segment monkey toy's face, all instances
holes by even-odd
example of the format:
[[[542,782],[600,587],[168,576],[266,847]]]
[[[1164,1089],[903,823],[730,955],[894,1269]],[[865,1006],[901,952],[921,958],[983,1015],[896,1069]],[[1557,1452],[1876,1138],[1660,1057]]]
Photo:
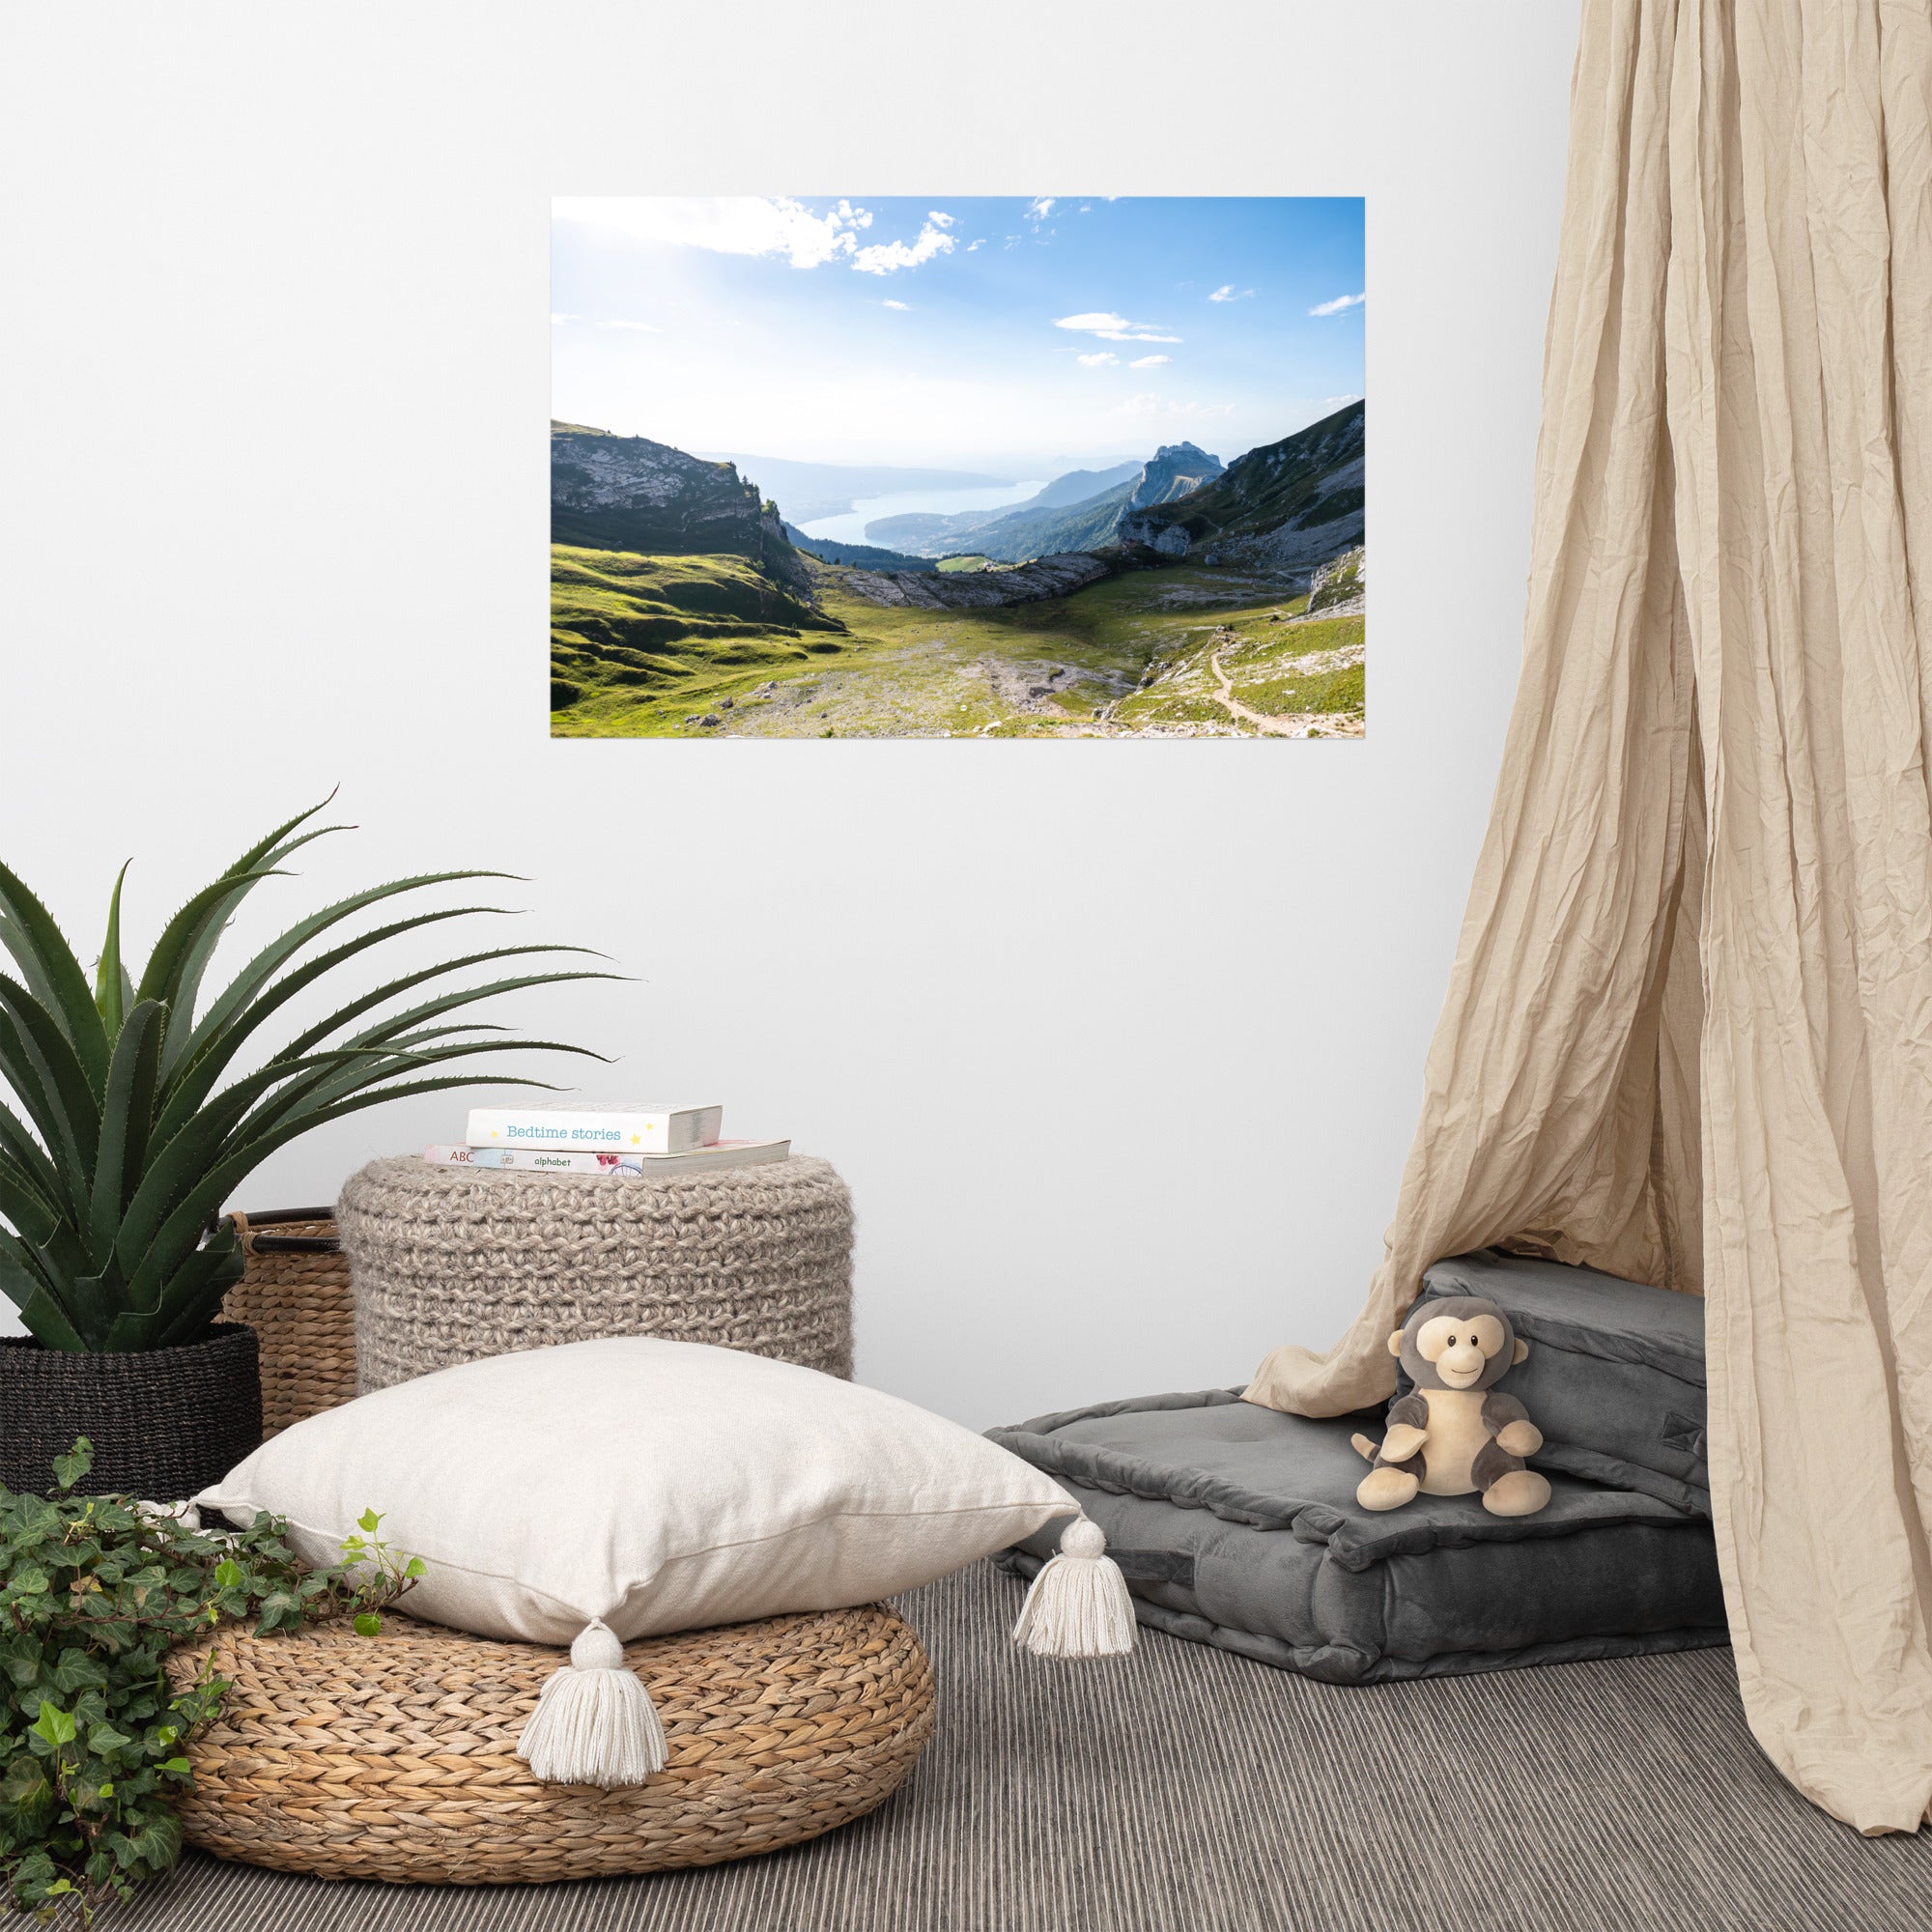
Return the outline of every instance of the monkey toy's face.
[[[1517,1339],[1507,1317],[1495,1303],[1482,1297],[1464,1296],[1425,1300],[1413,1309],[1403,1328],[1391,1335],[1388,1347],[1416,1387],[1463,1391],[1489,1388],[1528,1353],[1527,1346]]]

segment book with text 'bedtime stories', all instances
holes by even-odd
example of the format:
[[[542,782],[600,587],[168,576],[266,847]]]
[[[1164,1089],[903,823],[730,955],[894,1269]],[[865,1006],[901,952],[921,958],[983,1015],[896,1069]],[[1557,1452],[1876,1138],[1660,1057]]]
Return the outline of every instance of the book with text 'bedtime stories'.
[[[565,1109],[538,1108],[480,1108],[469,1111],[467,1140],[471,1147],[655,1153],[680,1153],[717,1143],[723,1130],[721,1104]]]
[[[664,1175],[762,1164],[785,1159],[789,1153],[789,1140],[761,1141],[722,1141],[677,1153],[598,1152],[514,1148],[434,1145],[425,1150],[424,1159],[432,1164],[529,1172],[554,1172],[595,1175]]]

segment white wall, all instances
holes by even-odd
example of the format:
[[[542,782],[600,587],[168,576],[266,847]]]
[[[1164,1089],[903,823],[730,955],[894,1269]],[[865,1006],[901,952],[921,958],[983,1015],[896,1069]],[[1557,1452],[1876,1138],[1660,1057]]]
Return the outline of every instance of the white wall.
[[[313,10],[233,4],[9,10],[0,53],[0,715],[5,852],[93,954],[112,868],[129,852],[136,939],[265,826],[335,785],[360,833],[321,853],[269,911],[397,872],[473,863],[527,873],[532,930],[608,950],[639,981],[526,1003],[520,1019],[623,1056],[607,1089],[724,1097],[735,1130],[784,1133],[840,1166],[858,1202],[861,1375],[979,1426],[1110,1396],[1237,1381],[1279,1340],[1328,1343],[1357,1307],[1391,1208],[1518,664],[1541,348],[1558,214],[1575,0],[1365,0],[1364,4],[1108,5],[478,5],[385,4]],[[1373,576],[1367,743],[550,743],[546,732],[547,199],[567,192],[1366,193]],[[360,1160],[448,1133],[463,1097],[362,1115],[277,1156],[238,1197],[253,1208],[324,1200]]]

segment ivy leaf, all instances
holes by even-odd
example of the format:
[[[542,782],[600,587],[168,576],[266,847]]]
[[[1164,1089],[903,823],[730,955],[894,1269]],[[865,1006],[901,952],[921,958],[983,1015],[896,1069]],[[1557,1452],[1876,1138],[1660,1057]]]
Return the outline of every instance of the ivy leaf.
[[[126,1748],[134,1742],[131,1737],[114,1728],[110,1722],[102,1721],[93,1724],[88,1734],[88,1749],[98,1757],[105,1757],[112,1753]]]
[[[382,1619],[379,1613],[365,1611],[355,1615],[353,1621],[353,1627],[356,1634],[366,1637],[372,1637],[380,1634],[383,1625]]]
[[[403,1572],[404,1577],[411,1580],[419,1579],[427,1574],[425,1562],[418,1556],[412,1556],[409,1560]]]
[[[240,1565],[231,1558],[217,1563],[213,1574],[213,1579],[216,1586],[224,1590],[235,1588],[244,1581],[244,1573]]]
[[[72,1889],[69,1881],[57,1880],[52,1860],[43,1848],[37,1847],[26,1854],[20,1861],[15,1875],[15,1883],[22,1896],[30,1903],[52,1892],[56,1884],[68,1891]]]
[[[0,1780],[0,1803],[24,1808],[33,1806],[51,1796],[51,1788],[38,1760],[22,1752],[12,1759]]]
[[[192,1768],[190,1760],[184,1756],[175,1756],[161,1762],[155,1767],[157,1771],[179,1777],[186,1777],[192,1776]]]
[[[108,1682],[107,1673],[80,1649],[70,1647],[62,1650],[49,1674],[54,1689],[64,1693],[71,1694],[89,1689],[104,1687]]]
[[[366,1534],[374,1535],[379,1528],[383,1516],[372,1509],[366,1509],[357,1520],[357,1527]]]
[[[132,1833],[111,1833],[108,1841],[117,1862],[126,1869],[143,1863],[153,1870],[166,1869],[178,1853],[181,1841],[181,1824],[171,1811],[156,1812],[139,1831]]]
[[[63,1492],[71,1492],[76,1483],[92,1469],[94,1458],[94,1448],[89,1438],[80,1436],[66,1455],[57,1455],[52,1460],[52,1466],[59,1489]]]
[[[77,1734],[73,1718],[43,1697],[32,1730],[49,1746],[56,1748],[72,1742]]]
[[[16,1687],[24,1690],[31,1687],[40,1676],[42,1668],[41,1654],[31,1635],[23,1632],[0,1653],[0,1666]]]
[[[105,1807],[111,1797],[112,1784],[105,1781],[97,1782],[88,1776],[82,1776],[71,1779],[67,1788],[68,1802],[75,1811],[98,1810]]]

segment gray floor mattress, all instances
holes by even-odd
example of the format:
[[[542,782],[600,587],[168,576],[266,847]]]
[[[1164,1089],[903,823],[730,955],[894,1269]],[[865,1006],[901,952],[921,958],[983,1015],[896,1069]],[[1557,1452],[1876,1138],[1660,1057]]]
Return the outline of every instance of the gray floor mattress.
[[[1422,1497],[1392,1513],[1361,1510],[1353,1495],[1367,1466],[1349,1440],[1357,1428],[1380,1436],[1382,1413],[1312,1421],[1244,1403],[1230,1389],[1149,1397],[1052,1415],[990,1435],[1010,1450],[1058,1477],[1105,1532],[1146,1625],[1333,1683],[1357,1684],[1688,1649],[1728,1641],[1710,1524],[1650,1494],[1609,1490],[1552,1471],[1550,1505],[1531,1518],[1491,1517],[1476,1497]],[[1053,1524],[1002,1560],[1028,1576],[1052,1552],[1061,1524]]]
[[[1702,1299],[1643,1285],[1585,1267],[1483,1250],[1438,1262],[1426,1273],[1423,1295],[1483,1295],[1501,1306],[1531,1352],[1504,1378],[1503,1388],[1522,1402],[1546,1439],[1533,1466],[1649,1494],[1705,1518],[1711,1513],[1706,1445],[1707,1401]]]

